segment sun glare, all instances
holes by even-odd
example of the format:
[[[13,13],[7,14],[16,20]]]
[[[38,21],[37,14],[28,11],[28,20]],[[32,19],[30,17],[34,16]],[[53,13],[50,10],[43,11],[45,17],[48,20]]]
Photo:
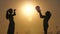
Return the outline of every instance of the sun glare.
[[[34,13],[34,6],[31,4],[24,4],[22,7],[22,12],[24,15],[25,16],[29,19],[27,20],[32,20],[32,16]]]
[[[34,9],[33,5],[29,4],[25,4],[27,5],[24,5],[22,9],[24,9],[23,12],[26,16],[29,16],[33,14],[35,12],[33,11]]]

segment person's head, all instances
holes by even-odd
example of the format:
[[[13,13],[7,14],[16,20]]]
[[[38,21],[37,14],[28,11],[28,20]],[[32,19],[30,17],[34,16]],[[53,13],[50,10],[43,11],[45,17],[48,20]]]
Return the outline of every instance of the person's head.
[[[8,13],[12,13],[13,11],[11,7],[8,11],[10,12]]]
[[[40,7],[38,6],[35,7],[37,11],[40,11]]]
[[[47,11],[46,14],[48,16],[52,15],[51,14],[50,11]]]

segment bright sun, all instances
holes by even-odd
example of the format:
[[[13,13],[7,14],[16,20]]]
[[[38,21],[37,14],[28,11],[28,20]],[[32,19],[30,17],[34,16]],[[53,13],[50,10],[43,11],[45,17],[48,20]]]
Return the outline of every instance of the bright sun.
[[[34,12],[34,6],[31,4],[25,4],[22,9],[24,9],[23,12],[26,16],[31,16]]]
[[[31,15],[32,13],[32,8],[34,8],[30,5],[26,5],[24,10],[26,14],[27,15]]]
[[[34,13],[34,6],[31,4],[24,4],[22,7],[22,13],[25,14],[23,15],[27,17],[30,22],[32,20],[32,16]]]

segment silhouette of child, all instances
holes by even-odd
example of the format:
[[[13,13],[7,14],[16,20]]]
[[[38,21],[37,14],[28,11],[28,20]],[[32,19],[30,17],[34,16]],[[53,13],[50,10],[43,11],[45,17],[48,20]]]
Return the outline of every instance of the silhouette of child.
[[[43,14],[42,16],[41,11],[41,10],[39,6],[36,6],[36,9],[40,16],[40,18],[44,18],[43,22],[44,32],[46,34],[47,34],[48,26],[48,22],[51,16],[51,15],[50,11],[47,11],[44,16]]]
[[[16,8],[15,10],[14,8],[14,15],[13,13],[13,9],[11,7],[9,10],[8,8],[6,15],[6,19],[9,19],[9,23],[10,21],[9,25],[7,34],[14,34],[15,25],[13,16],[17,15],[15,13]]]

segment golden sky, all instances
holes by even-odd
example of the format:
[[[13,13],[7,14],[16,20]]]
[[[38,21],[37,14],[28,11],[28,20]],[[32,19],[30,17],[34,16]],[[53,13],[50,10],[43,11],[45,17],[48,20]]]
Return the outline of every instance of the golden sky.
[[[60,31],[60,0],[0,0],[0,34],[6,34],[8,29],[9,21],[8,20],[6,20],[5,16],[6,16],[6,12],[10,8],[16,9],[16,16],[14,17],[14,21],[15,21],[15,34],[18,32],[19,34],[26,34],[28,31],[30,34],[42,34],[43,33],[43,19],[42,19],[39,17],[39,15],[35,9],[35,6],[39,5],[41,7],[42,14],[45,15],[45,13],[47,10],[50,10],[52,14],[51,19],[49,20],[49,29],[48,29],[48,32],[53,32],[53,34],[55,34],[56,33],[56,31]],[[30,8],[27,10],[27,8]],[[58,28],[55,27],[58,26]],[[30,10],[30,11],[29,10]],[[29,11],[29,12],[28,11]]]

